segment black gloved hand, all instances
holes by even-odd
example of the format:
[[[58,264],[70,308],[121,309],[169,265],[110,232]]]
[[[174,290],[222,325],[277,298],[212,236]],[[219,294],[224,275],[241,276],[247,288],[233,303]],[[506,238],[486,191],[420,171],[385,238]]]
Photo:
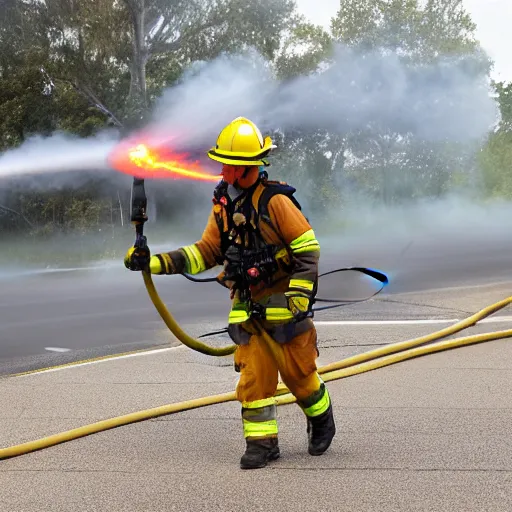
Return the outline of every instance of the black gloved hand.
[[[132,271],[138,271],[147,270],[149,266],[150,256],[150,252],[149,248],[143,248],[132,246],[127,252],[124,259],[124,264],[126,268]]]

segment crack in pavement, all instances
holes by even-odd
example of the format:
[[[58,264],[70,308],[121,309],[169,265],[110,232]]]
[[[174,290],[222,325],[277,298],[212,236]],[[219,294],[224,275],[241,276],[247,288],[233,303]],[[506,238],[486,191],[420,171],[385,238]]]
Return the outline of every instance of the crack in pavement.
[[[379,299],[375,299],[375,302],[386,302],[423,307],[427,307],[444,311],[451,311],[465,314],[470,315],[475,314],[472,312],[456,308],[452,308],[444,306],[439,306],[428,304],[413,302],[402,301],[395,299],[381,298],[377,298]]]

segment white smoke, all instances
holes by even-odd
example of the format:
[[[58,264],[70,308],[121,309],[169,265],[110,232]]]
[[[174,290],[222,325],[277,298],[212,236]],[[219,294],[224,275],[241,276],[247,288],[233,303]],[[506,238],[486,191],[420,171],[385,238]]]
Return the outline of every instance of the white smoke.
[[[478,57],[442,59],[431,65],[411,68],[404,64],[396,54],[379,52],[361,54],[340,46],[332,62],[323,67],[323,72],[285,82],[276,81],[271,65],[254,52],[233,56],[223,56],[211,62],[197,63],[182,78],[179,84],[165,91],[155,105],[152,122],[149,127],[162,141],[166,139],[178,149],[187,148],[202,156],[214,143],[219,132],[226,123],[239,116],[246,116],[259,124],[262,131],[296,129],[326,129],[340,133],[362,129],[373,123],[400,133],[406,132],[427,140],[451,140],[461,142],[481,139],[496,123],[498,114],[496,101],[492,98],[485,75],[474,71],[479,63]],[[108,170],[107,156],[117,140],[117,133],[106,132],[85,140],[60,134],[49,137],[34,137],[17,148],[0,155],[0,177],[50,173],[62,171]]]
[[[235,117],[242,115],[248,117],[258,124],[262,130],[287,129],[326,129],[342,133],[366,128],[371,122],[400,133],[410,133],[425,140],[451,140],[459,142],[482,138],[498,121],[498,109],[485,76],[474,71],[479,63],[478,56],[442,59],[431,65],[408,67],[396,54],[377,52],[362,55],[352,50],[339,46],[332,62],[320,73],[302,77],[283,83],[276,80],[269,64],[253,52],[243,56],[225,56],[209,63],[199,64],[177,86],[166,91],[158,102],[155,111],[155,127],[180,135],[178,141],[184,145],[199,144],[205,148],[213,144],[220,129]]]
[[[36,136],[32,137],[19,147],[8,151],[0,156],[0,177],[13,177],[26,175],[90,170],[108,170],[107,156],[117,142],[115,133],[105,131],[97,136],[89,138],[81,138],[61,133],[46,137],[42,136]]]

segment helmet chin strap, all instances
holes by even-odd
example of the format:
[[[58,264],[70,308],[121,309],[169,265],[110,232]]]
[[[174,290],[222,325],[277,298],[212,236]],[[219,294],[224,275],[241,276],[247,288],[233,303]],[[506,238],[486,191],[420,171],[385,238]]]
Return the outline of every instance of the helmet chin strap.
[[[258,167],[253,165],[254,166],[246,166],[243,172],[240,177],[236,181],[236,186],[242,189],[248,189],[252,187],[258,180],[260,174]]]
[[[239,180],[241,179],[245,179],[247,176],[251,168],[251,167],[246,166],[243,173],[241,177],[236,179],[233,185],[234,187],[238,189],[242,189],[242,188],[239,183]]]

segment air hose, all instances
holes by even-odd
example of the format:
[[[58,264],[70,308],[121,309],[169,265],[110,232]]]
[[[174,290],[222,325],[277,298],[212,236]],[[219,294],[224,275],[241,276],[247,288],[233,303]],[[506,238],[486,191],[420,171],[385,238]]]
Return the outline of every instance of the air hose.
[[[479,321],[512,303],[512,296],[486,308],[458,323],[429,335],[393,344],[336,362],[318,369],[325,382],[336,380],[363,373],[421,356],[483,342],[512,337],[512,329],[476,335],[450,340],[433,342],[472,326]],[[141,411],[98,422],[44,438],[6,448],[0,449],[0,460],[15,457],[117,427],[154,418],[211,405],[236,401],[236,396],[234,391],[222,394],[204,397]],[[296,399],[282,383],[276,391],[278,406],[294,403]],[[171,327],[177,325],[169,313]],[[422,347],[418,346],[430,342],[430,344]],[[184,341],[191,341],[187,336]],[[181,329],[175,332],[182,334]],[[265,341],[273,341],[267,337]]]

